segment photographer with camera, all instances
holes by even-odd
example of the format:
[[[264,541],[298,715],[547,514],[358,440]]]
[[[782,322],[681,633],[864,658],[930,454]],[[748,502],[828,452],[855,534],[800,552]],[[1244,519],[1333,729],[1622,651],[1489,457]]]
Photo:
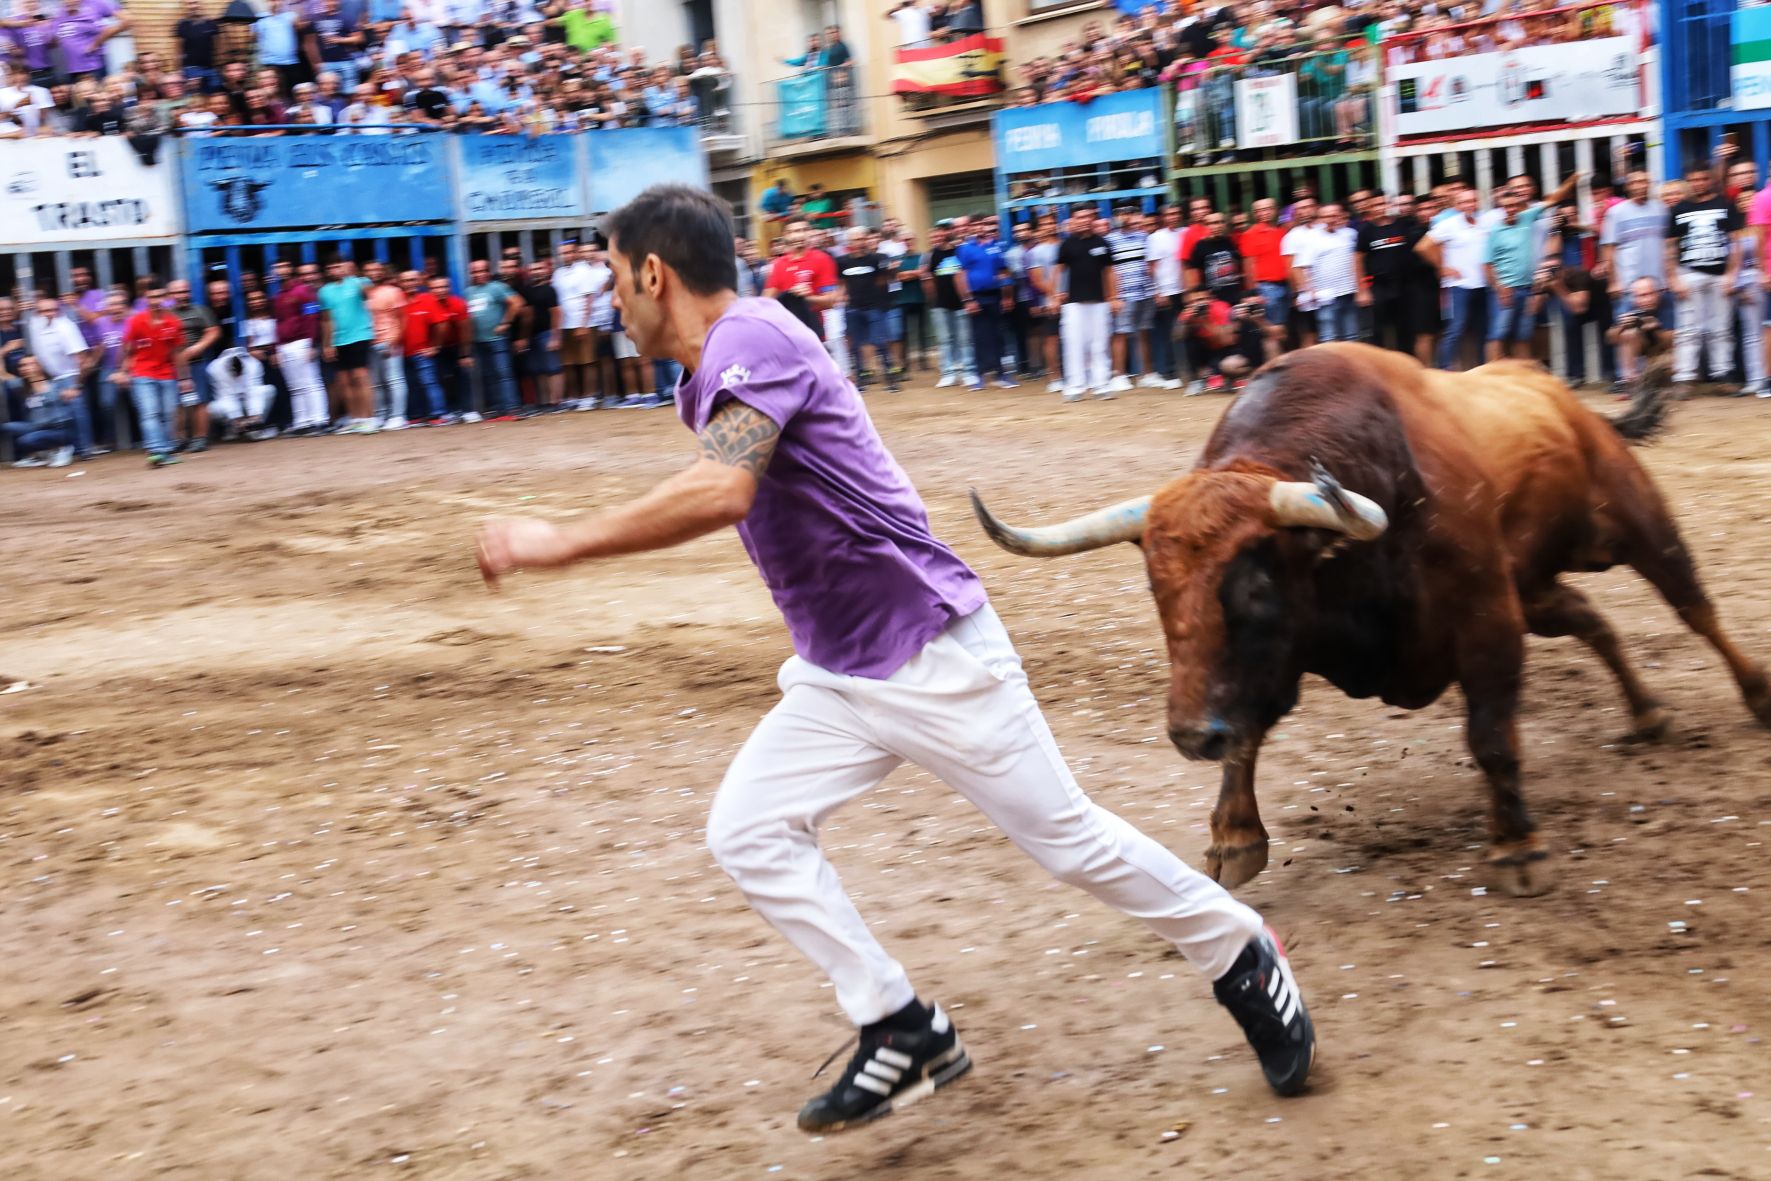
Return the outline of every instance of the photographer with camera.
[[[1263,361],[1264,343],[1269,333],[1263,301],[1257,296],[1235,298],[1235,302],[1218,298],[1204,286],[1190,287],[1177,325],[1193,377],[1186,391],[1188,397],[1207,392],[1231,391]]]
[[[1667,352],[1673,345],[1673,333],[1659,317],[1663,294],[1653,278],[1644,276],[1633,280],[1628,290],[1627,301],[1620,311],[1615,324],[1607,333],[1606,340],[1617,347],[1621,372],[1635,374],[1638,360],[1645,361]]]

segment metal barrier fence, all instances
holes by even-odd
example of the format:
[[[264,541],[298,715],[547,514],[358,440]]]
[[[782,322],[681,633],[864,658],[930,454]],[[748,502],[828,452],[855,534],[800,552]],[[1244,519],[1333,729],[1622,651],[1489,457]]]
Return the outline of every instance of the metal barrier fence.
[[[1366,45],[1356,49],[1336,49],[1284,57],[1259,55],[1242,65],[1213,66],[1203,60],[1184,67],[1172,80],[1175,96],[1175,151],[1180,168],[1247,161],[1250,152],[1267,158],[1320,153],[1326,149],[1368,151],[1376,148],[1376,100],[1381,74],[1376,46]]]

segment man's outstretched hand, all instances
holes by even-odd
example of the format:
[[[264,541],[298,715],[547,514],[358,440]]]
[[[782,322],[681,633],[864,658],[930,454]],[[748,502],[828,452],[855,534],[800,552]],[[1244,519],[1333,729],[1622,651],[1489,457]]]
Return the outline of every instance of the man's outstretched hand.
[[[571,562],[571,553],[562,531],[550,522],[532,518],[494,518],[484,523],[477,533],[477,560],[483,578],[490,589],[497,589],[498,580],[505,575],[519,570],[557,567]]]

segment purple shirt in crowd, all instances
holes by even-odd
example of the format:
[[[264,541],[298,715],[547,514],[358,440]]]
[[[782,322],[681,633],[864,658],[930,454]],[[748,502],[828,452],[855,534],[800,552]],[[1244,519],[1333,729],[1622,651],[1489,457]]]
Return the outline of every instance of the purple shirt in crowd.
[[[107,300],[107,294],[97,287],[93,287],[80,294],[76,300],[76,306],[81,312],[89,314],[96,318],[102,312]],[[95,320],[89,320],[84,316],[76,318],[87,344],[99,344],[99,330]]]
[[[956,620],[982,607],[987,597],[980,581],[959,557],[933,536],[924,506],[908,478],[881,441],[856,390],[842,377],[814,334],[774,299],[738,299],[712,327],[704,343],[700,368],[678,387],[678,416],[698,433],[720,405],[735,398],[765,415],[781,428],[780,438],[739,534],[785,619],[800,657],[832,673],[887,679]]]
[[[117,9],[105,0],[70,0],[59,16],[53,19],[56,37],[61,45],[65,68],[70,75],[103,71],[103,46],[95,52],[88,52],[91,42],[100,35],[116,14]]]
[[[55,40],[55,22],[51,16],[45,19],[32,21],[23,27],[6,30],[7,35],[20,52],[26,70],[34,73],[51,69],[51,49]]]

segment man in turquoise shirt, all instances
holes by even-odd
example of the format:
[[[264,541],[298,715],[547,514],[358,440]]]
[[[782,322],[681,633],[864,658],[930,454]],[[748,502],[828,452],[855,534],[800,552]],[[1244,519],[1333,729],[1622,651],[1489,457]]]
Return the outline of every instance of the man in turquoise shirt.
[[[509,331],[514,318],[523,310],[523,301],[507,284],[493,276],[487,259],[475,259],[470,264],[470,283],[465,294],[473,331],[472,364],[479,372],[483,400],[496,418],[506,418],[514,414],[518,404],[511,363]]]
[[[1529,358],[1535,320],[1531,296],[1536,263],[1534,226],[1544,207],[1538,204],[1527,207],[1524,195],[1512,184],[1499,191],[1498,200],[1502,216],[1490,229],[1483,260],[1490,291],[1490,310],[1487,358],[1491,362],[1506,356],[1510,345],[1513,356]]]
[[[371,283],[357,274],[354,262],[336,257],[327,265],[328,283],[319,289],[321,356],[333,371],[335,397],[345,408],[341,433],[372,433],[378,428],[373,416],[373,393],[368,378],[369,351],[374,332],[364,293]]]

